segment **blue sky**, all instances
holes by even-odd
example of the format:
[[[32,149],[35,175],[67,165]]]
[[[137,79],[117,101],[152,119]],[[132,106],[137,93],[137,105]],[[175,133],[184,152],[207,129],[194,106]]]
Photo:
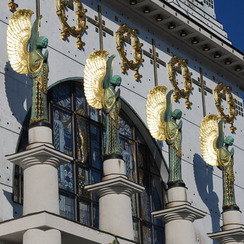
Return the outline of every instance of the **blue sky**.
[[[224,28],[224,29],[228,34],[228,38],[231,40],[233,45],[241,51],[244,52],[244,0],[214,0],[215,8],[216,19],[223,24]]]

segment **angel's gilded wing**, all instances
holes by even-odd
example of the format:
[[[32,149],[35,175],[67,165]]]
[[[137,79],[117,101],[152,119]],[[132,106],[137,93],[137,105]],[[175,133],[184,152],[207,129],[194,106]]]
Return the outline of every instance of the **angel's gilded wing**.
[[[101,109],[102,107],[102,96],[103,92],[102,85],[102,81],[106,73],[107,56],[110,54],[107,51],[103,50],[97,50],[90,54],[87,60],[86,59],[86,63],[84,71],[84,90],[87,101],[90,106],[95,108],[97,109]]]
[[[7,48],[8,58],[10,62],[10,64],[13,70],[20,74],[27,74],[28,72],[28,56],[29,54],[27,48],[28,40],[30,39],[31,35],[31,17],[34,12],[31,10],[24,9],[20,9],[13,14],[12,15],[9,21],[9,25],[7,29]]]
[[[218,123],[219,117],[220,116],[213,114],[211,114],[204,117],[201,123],[200,128],[199,134],[200,138],[200,145],[203,158],[206,163],[212,166],[216,166],[218,165],[217,158],[217,152],[218,150],[216,146],[216,141],[219,135]]]
[[[165,111],[166,107],[166,92],[168,88],[164,86],[156,86],[151,90],[147,96],[146,109],[147,122],[150,133],[155,139],[160,140],[166,140],[165,131],[165,126],[166,124],[163,119],[163,115]]]

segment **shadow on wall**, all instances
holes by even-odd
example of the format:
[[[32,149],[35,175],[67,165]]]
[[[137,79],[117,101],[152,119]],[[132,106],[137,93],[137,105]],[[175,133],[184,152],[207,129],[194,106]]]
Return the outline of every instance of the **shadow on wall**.
[[[220,218],[221,216],[218,204],[219,203],[219,199],[217,195],[213,190],[213,167],[209,165],[207,165],[200,155],[196,154],[194,154],[193,162],[194,166],[194,175],[197,188],[199,194],[202,200],[208,208],[211,215],[212,228],[212,232],[216,232],[220,231]],[[212,243],[217,244],[215,241]]]
[[[13,208],[13,218],[21,217],[23,214],[22,212],[23,210],[22,207],[23,209],[22,205],[18,204],[13,202],[12,197],[12,192],[9,192],[5,190],[3,190],[3,193],[9,203]],[[8,220],[10,217],[12,216],[8,216]]]
[[[31,104],[31,90],[32,82],[30,78],[26,75],[22,75],[15,72],[11,67],[9,62],[7,62],[5,66],[5,88],[6,94],[11,112],[12,112],[12,114],[20,124],[23,124],[24,120],[29,109]]]

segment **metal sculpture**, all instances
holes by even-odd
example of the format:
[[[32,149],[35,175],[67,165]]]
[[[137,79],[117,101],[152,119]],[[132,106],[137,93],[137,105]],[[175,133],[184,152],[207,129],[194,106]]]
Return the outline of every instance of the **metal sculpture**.
[[[48,39],[46,37],[42,36],[39,37],[39,26],[40,20],[42,16],[39,16],[35,21],[31,29],[31,17],[34,12],[30,10],[23,9],[19,10],[12,15],[9,21],[9,25],[7,31],[7,49],[9,61],[11,66],[13,70],[20,74],[28,74],[32,80],[32,98],[31,115],[30,124],[35,122],[44,121],[48,122],[47,103],[47,84],[49,68],[48,61],[48,49],[43,56],[42,49],[47,47],[48,43]]]
[[[181,165],[182,145],[181,147],[182,139],[182,122],[181,118],[182,114],[182,110],[176,109],[172,112],[172,98],[173,90],[169,91],[166,96],[167,87],[163,86],[157,86],[152,89],[149,93],[147,97],[146,109],[147,121],[148,127],[151,134],[156,140],[166,141],[169,147],[169,175],[168,186],[185,186],[185,185],[182,179],[181,169]],[[181,120],[178,125],[176,122],[177,120]]]
[[[229,136],[224,139],[224,123],[226,122],[225,118],[220,120],[220,116],[211,114],[204,117],[201,123],[199,134],[200,136],[200,143],[202,155],[206,163],[212,166],[218,166],[218,168],[222,170],[223,186],[223,210],[230,208],[235,209],[239,209],[235,202],[234,183],[235,178],[233,170],[234,158],[233,159],[234,153],[234,147],[229,151],[228,147],[233,145],[234,139],[233,137]]]
[[[120,99],[120,89],[115,91],[116,86],[120,86],[121,82],[121,77],[117,75],[112,76],[112,65],[115,55],[110,56],[107,61],[108,52],[104,50],[98,50],[100,51],[95,51],[90,55],[86,61],[84,72],[84,89],[86,98],[89,105],[97,109],[103,109],[106,115],[106,145],[105,156],[108,155],[117,154],[121,155],[121,152],[119,140],[119,114],[121,106]]]

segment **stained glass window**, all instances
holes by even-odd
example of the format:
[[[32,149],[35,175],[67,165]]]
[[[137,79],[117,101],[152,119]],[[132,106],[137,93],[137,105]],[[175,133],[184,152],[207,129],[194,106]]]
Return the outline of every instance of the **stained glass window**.
[[[59,197],[60,215],[72,220],[78,221],[86,225],[99,228],[99,200],[98,196],[84,189],[85,185],[97,183],[102,181],[103,174],[102,169],[102,160],[106,138],[105,115],[101,110],[97,110],[88,106],[85,97],[82,82],[75,81],[71,82],[60,83],[50,89],[48,93],[50,121],[53,129],[53,143],[56,149],[73,157],[73,160],[69,164],[61,165],[58,169]],[[139,194],[136,194],[131,197],[131,209],[133,218],[134,238],[136,242],[150,244],[158,243],[162,244],[165,243],[164,230],[164,224],[161,220],[152,218],[151,212],[163,209],[163,198],[164,190],[158,168],[145,140],[132,121],[128,117],[125,111],[121,110],[120,117],[120,145],[121,151],[125,164],[125,171],[129,180],[140,184],[145,187],[145,191]],[[20,169],[16,169],[15,174],[16,176],[14,188],[16,192],[15,198],[22,198],[21,184],[22,174]],[[20,140],[19,151],[24,150],[27,143],[27,130],[25,129]]]

